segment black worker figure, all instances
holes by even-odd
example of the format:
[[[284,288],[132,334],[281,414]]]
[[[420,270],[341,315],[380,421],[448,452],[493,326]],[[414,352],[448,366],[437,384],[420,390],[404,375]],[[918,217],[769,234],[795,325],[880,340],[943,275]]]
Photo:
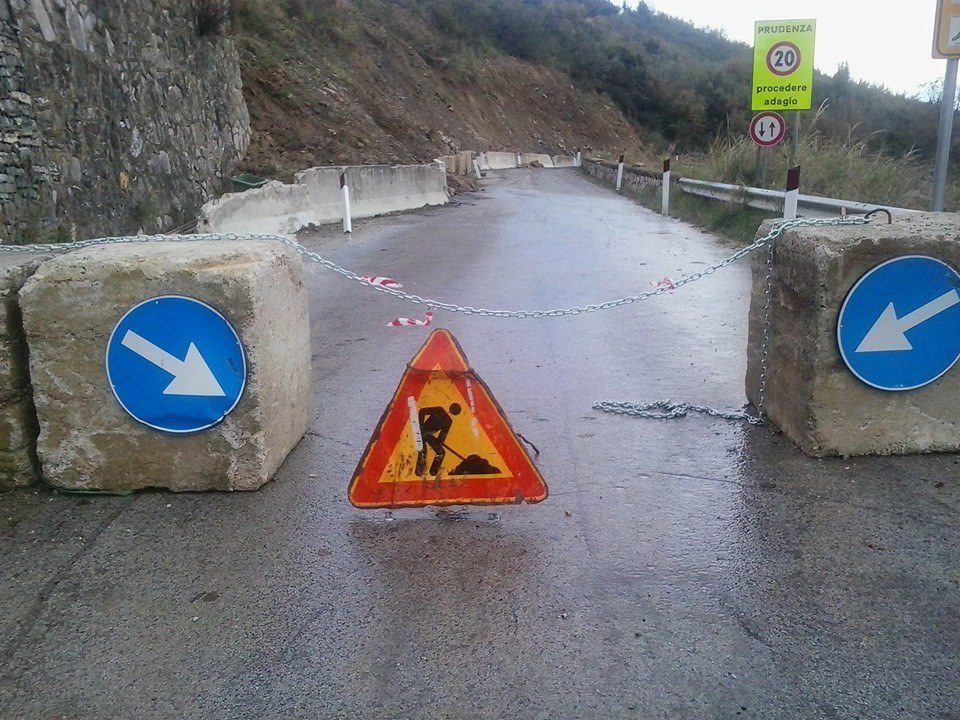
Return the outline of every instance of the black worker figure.
[[[460,415],[461,409],[459,403],[452,403],[449,408],[449,412],[441,407],[432,407],[420,409],[418,415],[418,419],[422,440],[422,447],[418,454],[416,466],[416,472],[417,476],[423,475],[426,468],[428,447],[434,451],[434,457],[430,467],[430,475],[437,476],[440,472],[442,463],[446,453],[445,441],[453,422],[452,416]]]

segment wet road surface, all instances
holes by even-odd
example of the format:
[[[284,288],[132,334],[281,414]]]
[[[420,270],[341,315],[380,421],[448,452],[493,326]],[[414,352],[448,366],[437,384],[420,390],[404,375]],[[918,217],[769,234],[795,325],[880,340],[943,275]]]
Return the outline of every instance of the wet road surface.
[[[590,409],[595,400],[681,399],[733,408],[741,404],[749,272],[741,263],[670,295],[618,310],[553,320],[498,320],[437,313],[437,325],[452,330],[518,430],[542,450],[538,463],[552,494],[541,505],[444,511],[356,511],[346,503],[346,486],[372,431],[426,329],[385,329],[386,321],[421,311],[309,266],[317,416],[273,482],[254,494],[142,494],[126,498],[61,496],[40,489],[0,496],[0,717],[8,718],[787,718],[956,718],[960,712],[960,594],[957,456],[810,460],[768,429],[701,417],[661,422],[602,415]],[[569,171],[506,171],[454,206],[359,223],[348,242],[331,230],[306,236],[304,243],[362,274],[394,276],[411,292],[476,306],[546,308],[617,298],[714,262],[731,251],[717,240],[676,221],[663,219]]]

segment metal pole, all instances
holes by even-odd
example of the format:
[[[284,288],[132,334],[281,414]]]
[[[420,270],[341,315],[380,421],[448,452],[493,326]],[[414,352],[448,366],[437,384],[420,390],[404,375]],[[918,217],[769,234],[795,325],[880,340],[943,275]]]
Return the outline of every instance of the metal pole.
[[[755,185],[762,188],[766,186],[767,177],[768,157],[767,149],[758,145],[755,172]]]
[[[790,167],[794,166],[796,163],[800,137],[800,111],[796,111],[794,114],[794,121],[791,130],[790,155]]]
[[[942,213],[944,206],[947,174],[952,136],[952,131],[955,108],[958,66],[958,58],[949,58],[947,62],[940,113],[937,149],[936,153],[931,210]]]

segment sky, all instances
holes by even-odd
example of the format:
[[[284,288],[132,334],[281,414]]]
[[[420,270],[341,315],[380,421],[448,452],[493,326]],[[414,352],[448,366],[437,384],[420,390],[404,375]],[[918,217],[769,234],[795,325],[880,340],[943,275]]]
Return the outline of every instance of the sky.
[[[942,80],[946,61],[931,59],[931,52],[936,0],[881,1],[859,0],[798,0],[783,3],[755,0],[647,0],[647,5],[661,12],[688,20],[697,25],[723,30],[729,38],[752,44],[754,20],[817,19],[815,63],[818,70],[832,75],[840,62],[847,61],[853,78],[885,86],[896,93],[914,94],[922,84]],[[636,6],[636,0],[626,0],[629,6]]]

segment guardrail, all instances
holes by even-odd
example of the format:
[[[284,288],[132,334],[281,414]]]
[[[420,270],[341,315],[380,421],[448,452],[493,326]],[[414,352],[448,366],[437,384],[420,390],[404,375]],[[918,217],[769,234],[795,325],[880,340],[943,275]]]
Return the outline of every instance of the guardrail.
[[[672,173],[671,185],[677,185],[686,193],[718,201],[741,204],[776,214],[783,213],[785,191],[774,190],[687,178]],[[831,198],[813,195],[801,194],[798,198],[798,214],[807,217],[834,217],[849,214],[863,214],[881,208],[887,209],[894,215],[921,212],[917,210]],[[662,172],[655,170],[650,170],[627,164],[624,168],[624,181],[627,188],[636,190],[650,184],[658,186],[662,183]],[[605,181],[612,181],[618,162],[592,157],[584,157],[584,171]]]
[[[735,202],[766,211],[778,213],[783,210],[785,192],[781,191],[685,178],[678,178],[676,182],[684,192],[701,197],[727,202]],[[918,212],[918,210],[844,200],[804,194],[799,194],[798,199],[798,213],[808,217],[832,217],[849,214],[863,214],[883,207],[894,214],[910,214]]]

